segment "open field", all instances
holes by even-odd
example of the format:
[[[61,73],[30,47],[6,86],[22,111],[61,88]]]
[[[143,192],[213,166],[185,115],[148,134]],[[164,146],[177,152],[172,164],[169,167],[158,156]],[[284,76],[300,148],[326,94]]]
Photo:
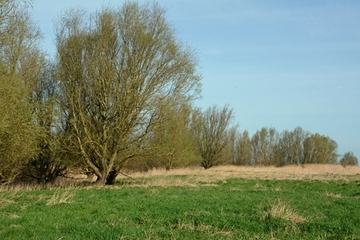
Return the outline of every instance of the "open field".
[[[131,178],[121,176],[115,186],[99,188],[84,183],[70,187],[48,187],[44,189],[25,189],[19,188],[0,191],[0,239],[360,239],[360,172],[358,167],[344,168],[335,165],[303,166],[291,166],[283,168],[263,167],[240,167],[230,166],[213,168],[205,171],[201,169],[183,169],[171,171],[156,170],[146,173],[131,174]]]
[[[139,173],[131,174],[132,177],[136,178],[153,179],[156,175],[157,179],[163,177],[166,181],[169,176],[179,175],[180,176],[187,176],[186,179],[190,185],[199,182],[205,182],[209,183],[232,178],[252,179],[273,180],[308,180],[331,181],[337,180],[350,181],[360,181],[360,167],[356,166],[350,166],[345,168],[338,164],[308,164],[310,165],[298,166],[292,165],[283,167],[265,166],[236,166],[232,165],[215,167],[205,170],[201,167],[197,168],[175,169],[176,170],[167,171],[163,169],[150,171],[145,173]],[[126,178],[126,176],[120,176],[119,180]],[[146,181],[147,185],[151,183],[151,181]],[[168,182],[163,184],[172,184]]]

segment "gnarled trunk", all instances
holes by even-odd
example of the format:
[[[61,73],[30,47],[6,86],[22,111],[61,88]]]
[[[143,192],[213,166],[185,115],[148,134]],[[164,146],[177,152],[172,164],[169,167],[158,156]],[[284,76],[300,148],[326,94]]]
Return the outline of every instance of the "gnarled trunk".
[[[111,185],[115,184],[117,175],[118,175],[118,171],[114,170],[112,170],[107,174],[102,174],[101,176],[97,176],[96,184],[100,186],[107,185]]]

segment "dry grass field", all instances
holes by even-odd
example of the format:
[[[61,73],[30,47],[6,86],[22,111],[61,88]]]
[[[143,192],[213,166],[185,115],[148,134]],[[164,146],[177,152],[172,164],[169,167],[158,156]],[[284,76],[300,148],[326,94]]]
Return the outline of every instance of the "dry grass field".
[[[345,168],[338,164],[307,164],[309,165],[298,166],[294,165],[282,167],[266,166],[236,166],[232,165],[215,167],[205,170],[201,167],[195,168],[184,168],[167,171],[163,169],[154,169],[150,171],[142,173],[132,173],[127,176],[121,175],[117,178],[120,182],[130,177],[136,179],[143,179],[142,182],[137,182],[136,186],[142,185],[143,186],[197,186],[200,182],[202,186],[205,184],[211,185],[217,182],[233,178],[271,180],[308,180],[331,181],[360,181],[360,167],[356,166],[350,166]],[[185,176],[182,178],[178,176]]]
[[[190,187],[207,186],[215,186],[218,182],[236,178],[241,179],[276,180],[306,180],[333,181],[360,182],[360,166],[349,166],[345,168],[338,164],[310,164],[301,166],[294,165],[282,167],[266,166],[237,166],[233,165],[217,166],[206,170],[201,167],[194,167],[169,170],[161,169],[153,169],[146,172],[125,172],[117,177],[117,183],[115,187],[126,185],[130,187],[161,187],[184,186]],[[56,187],[75,188],[80,187],[84,187],[88,188],[97,187],[90,184],[96,180],[96,176],[90,179],[85,175],[81,174],[72,174],[67,178],[60,178],[53,184],[44,186],[33,183],[19,183],[6,186],[0,186],[0,191],[7,190],[31,190]],[[84,186],[83,183],[89,183]]]

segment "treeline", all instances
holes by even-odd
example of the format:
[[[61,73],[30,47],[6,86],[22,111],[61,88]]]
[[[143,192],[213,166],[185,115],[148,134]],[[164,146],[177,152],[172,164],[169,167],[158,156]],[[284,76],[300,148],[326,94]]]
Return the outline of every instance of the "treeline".
[[[41,33],[39,28],[34,24],[28,11],[29,1],[0,0],[0,184],[8,184],[15,181],[36,181],[40,183],[54,182],[59,176],[66,176],[72,171],[96,175],[98,184],[112,184],[123,169],[144,170],[155,167],[173,168],[200,165],[206,169],[219,164],[260,165],[277,165],[316,163],[335,163],[337,159],[337,145],[335,141],[319,134],[311,134],[299,128],[279,134],[272,128],[263,128],[251,137],[246,131],[239,133],[233,122],[233,110],[228,106],[220,107],[214,106],[204,110],[195,107],[192,102],[199,97],[201,86],[201,77],[196,71],[196,58],[194,52],[175,38],[173,27],[167,23],[164,10],[155,3],[142,5],[128,2],[118,9],[105,9],[92,15],[78,9],[65,12],[56,23],[55,32],[56,55],[50,56],[40,47]],[[357,164],[357,158],[348,152],[343,158],[344,165]]]
[[[300,126],[291,131],[286,130],[279,134],[274,128],[265,128],[265,127],[258,131],[250,138],[248,132],[245,131],[239,135],[235,143],[235,163],[241,165],[270,165],[281,166],[294,164],[299,165],[310,163],[335,163],[338,161],[337,144],[334,140],[326,136],[317,133],[313,134],[303,130]]]

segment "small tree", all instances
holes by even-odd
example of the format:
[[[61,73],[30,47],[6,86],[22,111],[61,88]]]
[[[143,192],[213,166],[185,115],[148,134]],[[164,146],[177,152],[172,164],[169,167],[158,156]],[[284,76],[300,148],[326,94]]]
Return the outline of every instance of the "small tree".
[[[191,165],[198,158],[195,153],[192,134],[190,128],[190,117],[191,107],[187,105],[183,105],[176,108],[169,110],[165,116],[161,124],[150,136],[148,149],[149,148],[151,163],[156,166],[160,165],[164,167],[168,170],[179,167],[185,167]]]
[[[346,152],[342,157],[340,160],[340,164],[344,167],[351,165],[357,166],[358,164],[358,160],[356,156],[351,152]]]
[[[229,144],[234,138],[236,130],[236,127],[231,127],[230,123],[233,117],[233,110],[226,106],[221,109],[216,106],[210,107],[203,112],[199,109],[195,109],[192,115],[192,121],[191,126],[195,139],[196,145],[200,154],[202,158],[201,165],[206,169],[210,168],[215,165],[219,163],[220,157],[225,147],[229,146]]]

